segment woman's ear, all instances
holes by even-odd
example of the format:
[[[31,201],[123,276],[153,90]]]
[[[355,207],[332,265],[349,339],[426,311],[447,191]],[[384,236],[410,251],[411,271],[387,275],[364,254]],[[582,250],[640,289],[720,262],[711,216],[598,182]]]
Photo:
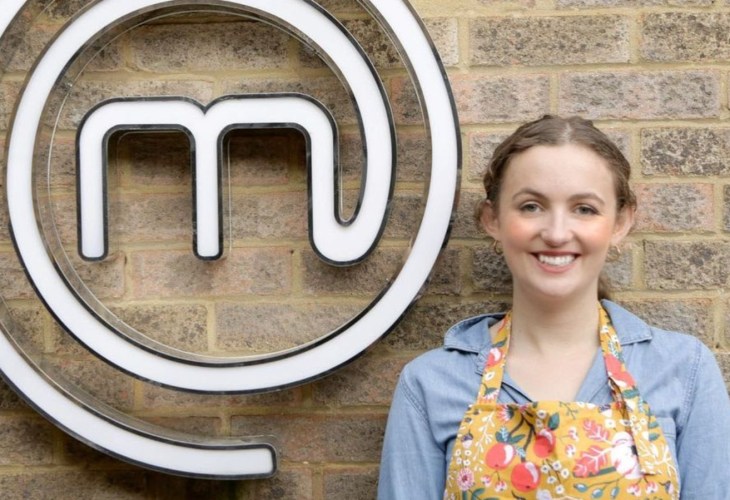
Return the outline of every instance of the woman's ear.
[[[492,202],[488,200],[484,200],[481,204],[480,223],[483,230],[490,236],[495,239],[498,239],[497,235],[499,232],[499,223],[496,211]]]
[[[620,210],[617,218],[613,236],[612,239],[612,244],[617,245],[630,233],[635,221],[635,208],[631,207],[625,207]]]

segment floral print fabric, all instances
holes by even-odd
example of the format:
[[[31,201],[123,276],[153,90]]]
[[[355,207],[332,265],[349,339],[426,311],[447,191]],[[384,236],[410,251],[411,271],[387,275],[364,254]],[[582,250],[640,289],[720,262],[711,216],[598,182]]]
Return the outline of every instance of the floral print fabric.
[[[451,500],[485,500],[501,498],[536,498],[540,500],[559,499],[606,498],[677,499],[679,494],[677,468],[659,424],[640,395],[633,379],[625,368],[618,339],[606,311],[600,306],[599,339],[615,402],[602,406],[579,402],[541,401],[523,405],[497,403],[509,342],[511,315],[507,315],[495,337],[484,371],[480,392],[475,403],[469,407],[460,426],[449,467],[444,498]]]

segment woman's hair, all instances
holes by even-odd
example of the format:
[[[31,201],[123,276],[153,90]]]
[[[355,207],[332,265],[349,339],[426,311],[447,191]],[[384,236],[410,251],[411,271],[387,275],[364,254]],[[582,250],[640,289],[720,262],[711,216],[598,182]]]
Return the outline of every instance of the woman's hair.
[[[487,197],[477,207],[476,216],[480,218],[485,202],[489,202],[496,212],[498,208],[499,196],[506,171],[512,158],[532,147],[540,145],[557,146],[568,144],[581,145],[591,150],[604,159],[613,176],[618,211],[628,208],[636,209],[636,198],[629,184],[631,166],[628,161],[616,145],[601,131],[595,127],[591,121],[578,117],[563,118],[555,115],[544,115],[542,118],[522,125],[516,131],[497,146],[483,176],[483,183]],[[599,299],[608,298],[609,292],[605,278],[602,274],[599,284]]]

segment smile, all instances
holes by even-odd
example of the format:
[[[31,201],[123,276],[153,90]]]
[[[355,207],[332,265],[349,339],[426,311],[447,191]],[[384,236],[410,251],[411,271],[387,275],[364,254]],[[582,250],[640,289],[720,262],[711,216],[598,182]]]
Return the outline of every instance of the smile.
[[[541,263],[553,266],[559,267],[566,266],[572,263],[576,259],[575,255],[570,255],[550,256],[542,254],[538,254],[538,259]]]

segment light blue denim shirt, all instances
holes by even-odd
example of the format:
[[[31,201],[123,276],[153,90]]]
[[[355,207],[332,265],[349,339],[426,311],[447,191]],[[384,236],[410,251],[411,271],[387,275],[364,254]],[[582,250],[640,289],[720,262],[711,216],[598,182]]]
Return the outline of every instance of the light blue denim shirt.
[[[682,500],[730,500],[730,399],[716,360],[710,350],[695,337],[654,328],[613,302],[603,301],[620,339],[627,369],[636,380],[640,392],[658,419],[678,465]],[[500,320],[504,314],[476,316],[458,323],[447,332],[444,346],[416,358],[404,368],[396,388],[386,430],[378,490],[379,500],[442,499],[445,479],[457,431],[467,406],[476,399],[483,369],[490,346],[489,326]],[[600,349],[577,395],[576,400],[598,404],[610,403],[612,398]],[[505,372],[498,401],[522,404],[531,401]]]

